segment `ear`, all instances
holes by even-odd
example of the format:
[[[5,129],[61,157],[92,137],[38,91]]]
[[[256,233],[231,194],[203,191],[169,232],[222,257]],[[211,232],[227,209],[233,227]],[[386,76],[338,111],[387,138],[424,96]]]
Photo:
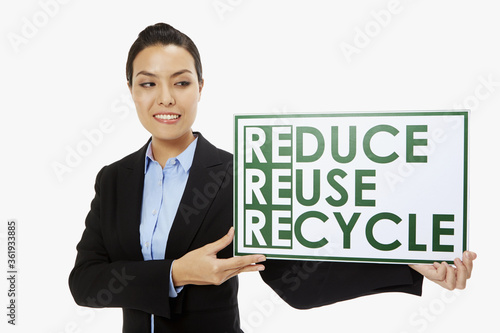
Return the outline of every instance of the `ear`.
[[[130,93],[132,93],[132,87],[129,80],[128,82],[127,80],[127,85],[129,89]]]
[[[201,94],[204,84],[204,80],[203,78],[199,84],[199,102],[201,98]]]

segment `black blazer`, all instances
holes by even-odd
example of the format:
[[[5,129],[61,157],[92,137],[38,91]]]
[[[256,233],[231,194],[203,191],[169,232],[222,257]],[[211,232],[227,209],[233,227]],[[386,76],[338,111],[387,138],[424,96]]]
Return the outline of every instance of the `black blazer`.
[[[92,307],[123,307],[123,333],[149,333],[151,329],[150,314],[155,314],[155,332],[240,332],[237,300],[238,280],[236,276],[219,286],[204,286],[186,285],[177,298],[169,298],[168,291],[171,262],[188,252],[221,238],[233,224],[233,156],[211,144],[198,132],[198,141],[187,184],[167,242],[165,260],[144,261],[141,250],[139,230],[144,180],[144,162],[147,144],[136,152],[102,169],[96,177],[95,190],[96,194],[85,222],[86,226],[81,239],[77,246],[77,258],[69,279],[70,290],[77,304]],[[390,291],[398,291],[421,294],[422,277],[407,266],[396,265],[333,263],[268,260],[261,276],[286,302],[297,308],[310,308],[369,294]],[[232,245],[217,254],[222,258],[232,257]]]

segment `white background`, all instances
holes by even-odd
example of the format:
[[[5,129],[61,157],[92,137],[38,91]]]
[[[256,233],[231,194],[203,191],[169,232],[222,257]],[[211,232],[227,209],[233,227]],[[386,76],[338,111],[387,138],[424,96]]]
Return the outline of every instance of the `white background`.
[[[499,290],[497,284],[499,270],[497,262],[499,225],[496,210],[498,206],[498,130],[500,95],[499,2],[492,0],[400,0],[393,13],[388,12],[389,0],[339,1],[254,1],[232,0],[180,1],[76,1],[26,0],[22,1],[2,1],[0,8],[0,61],[1,85],[0,140],[2,157],[0,179],[1,196],[0,277],[6,276],[6,221],[12,217],[19,221],[18,327],[7,325],[6,309],[0,311],[0,331],[8,332],[121,332],[121,311],[117,309],[96,310],[80,308],[73,302],[67,284],[93,191],[95,175],[101,167],[141,147],[149,136],[138,121],[133,107],[121,100],[127,97],[125,66],[127,50],[143,27],[161,21],[167,22],[189,35],[199,47],[204,67],[205,86],[194,129],[200,131],[217,146],[232,151],[232,113],[303,112],[448,109],[465,107],[471,109],[470,217],[471,225],[470,247],[478,253],[474,274],[465,291],[450,293],[426,281],[423,297],[393,294],[371,296],[307,311],[296,310],[277,300],[258,275],[247,274],[241,278],[240,302],[241,318],[246,332],[320,331],[367,332],[467,332],[477,327],[492,329],[497,326]],[[95,130],[106,118],[112,128],[87,149],[87,153],[59,180],[52,168],[55,162],[64,163],[70,149],[85,146],[84,131]],[[0,304],[7,304],[7,280],[0,278]],[[357,51],[348,58],[340,48],[348,44]],[[16,47],[11,41],[14,35],[25,40]]]

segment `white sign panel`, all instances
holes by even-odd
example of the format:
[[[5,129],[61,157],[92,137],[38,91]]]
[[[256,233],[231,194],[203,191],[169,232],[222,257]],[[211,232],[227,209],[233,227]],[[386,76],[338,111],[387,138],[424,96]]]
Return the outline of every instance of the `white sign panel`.
[[[409,263],[451,262],[467,248],[468,212],[468,111],[402,111],[398,112],[368,112],[319,114],[235,115],[235,122],[235,255],[260,253],[270,258],[343,261]]]

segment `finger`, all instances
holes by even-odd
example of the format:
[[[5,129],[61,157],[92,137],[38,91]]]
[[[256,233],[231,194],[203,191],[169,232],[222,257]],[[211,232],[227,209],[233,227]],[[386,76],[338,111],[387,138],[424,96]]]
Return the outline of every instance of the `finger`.
[[[465,251],[463,257],[463,263],[465,266],[467,273],[467,279],[471,277],[471,275],[473,267],[473,260],[478,256],[473,252],[469,251]]]
[[[246,255],[248,256],[235,257],[224,259],[221,264],[221,270],[230,271],[235,271],[241,269],[259,262],[263,262],[266,260],[265,256],[261,255]]]
[[[222,282],[224,282],[232,278],[233,277],[238,275],[242,273],[251,272],[263,271],[265,269],[264,265],[258,264],[254,264],[256,265],[249,265],[235,270],[229,271],[226,272],[226,276]]]
[[[232,277],[241,273],[250,272],[254,272],[261,271],[265,270],[265,266],[261,264],[251,264],[253,265],[248,265],[240,268],[238,269],[233,270],[229,272],[230,276],[231,277]]]
[[[427,278],[434,281],[438,280],[441,281],[444,279],[446,271],[444,267],[440,267],[442,266],[439,262],[434,262],[433,265],[415,264],[410,264],[409,266],[413,269],[421,274]]]
[[[265,270],[265,266],[261,264],[256,264],[252,265],[249,265],[242,268],[239,272],[239,273],[248,272],[262,271]]]
[[[434,273],[435,278],[433,279],[440,281],[444,281],[446,277],[447,273],[447,269],[449,265],[445,262],[440,263],[442,264],[436,263],[434,263],[434,267],[437,268],[435,274]]]
[[[446,271],[445,286],[447,289],[452,290],[456,288],[456,272],[455,268],[450,265],[446,262],[444,262],[445,268],[446,266]]]
[[[210,253],[216,254],[217,253],[228,246],[232,242],[234,235],[234,227],[231,227],[226,235],[214,242],[207,244],[206,247]]]
[[[458,258],[457,257],[454,261],[456,268],[457,266],[457,271],[456,276],[457,274],[456,283],[456,288],[459,289],[465,289],[466,285],[466,282],[468,278],[468,273],[467,268],[463,262]]]

